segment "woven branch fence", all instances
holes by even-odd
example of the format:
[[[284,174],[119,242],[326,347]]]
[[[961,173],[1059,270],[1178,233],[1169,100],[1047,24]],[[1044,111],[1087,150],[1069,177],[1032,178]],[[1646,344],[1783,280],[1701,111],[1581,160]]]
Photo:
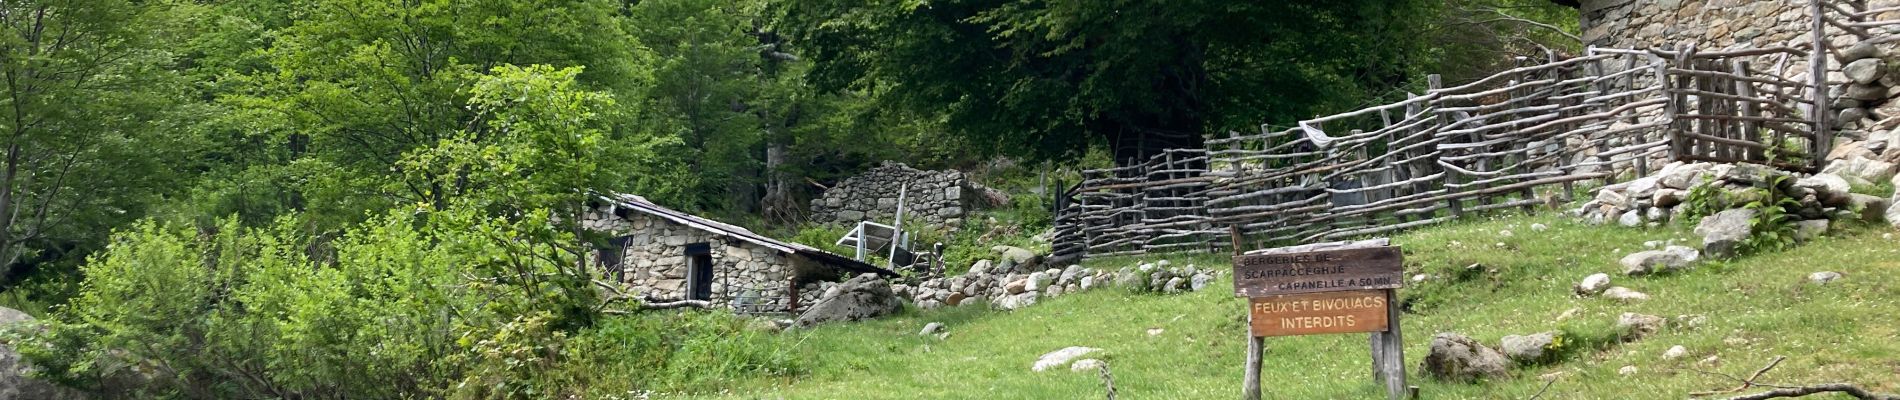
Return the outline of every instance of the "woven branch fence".
[[[1083,172],[1083,181],[1068,192],[1055,216],[1054,258],[1086,258],[1173,251],[1220,250],[1235,245],[1317,241],[1387,233],[1498,210],[1567,202],[1577,196],[1579,184],[1602,184],[1648,174],[1651,167],[1670,160],[1763,163],[1796,170],[1813,170],[1828,141],[1817,113],[1816,83],[1787,80],[1786,66],[1810,54],[1791,47],[1703,52],[1691,48],[1676,50],[1591,49],[1585,56],[1520,67],[1456,87],[1441,87],[1436,76],[1428,77],[1431,90],[1405,100],[1300,122],[1292,128],[1261,127],[1258,131],[1208,140],[1205,149],[1172,149],[1140,163]]]

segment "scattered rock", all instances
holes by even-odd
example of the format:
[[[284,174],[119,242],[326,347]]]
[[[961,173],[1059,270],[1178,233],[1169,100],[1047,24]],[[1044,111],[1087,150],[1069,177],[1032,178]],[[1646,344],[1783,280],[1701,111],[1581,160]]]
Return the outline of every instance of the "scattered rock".
[[[799,316],[796,323],[799,327],[809,327],[828,322],[871,319],[897,312],[902,308],[901,301],[891,290],[891,285],[878,275],[867,273],[852,278],[833,287],[836,291],[834,296],[830,291],[814,305]]]
[[[939,332],[943,330],[944,324],[936,322],[930,322],[917,334],[922,335],[931,335]]]
[[[1532,364],[1546,361],[1548,355],[1546,350],[1556,341],[1557,332],[1546,332],[1530,335],[1507,335],[1501,339],[1501,350],[1504,355],[1520,364]]]
[[[1509,230],[1501,230],[1497,233],[1499,237],[1504,237],[1506,238],[1515,236],[1513,232]]]
[[[1637,367],[1630,365],[1626,365],[1618,370],[1618,375],[1629,376],[1638,373]]]
[[[1530,225],[1530,229],[1535,232],[1542,232],[1548,230],[1548,226],[1540,223],[1534,223]]]
[[[1580,295],[1588,296],[1600,294],[1609,288],[1611,280],[1609,275],[1604,273],[1598,273],[1588,276],[1574,288],[1576,293]]]
[[[1808,276],[1809,281],[1815,284],[1825,285],[1844,277],[1843,275],[1837,272],[1829,271],[1823,271],[1819,272],[1814,272]]]
[[[1192,277],[1190,283],[1190,290],[1198,292],[1206,288],[1211,281],[1212,277],[1205,274],[1197,274]]]
[[[1750,209],[1730,209],[1705,217],[1695,229],[1695,233],[1703,237],[1703,248],[1702,252],[1713,258],[1722,259],[1732,258],[1736,256],[1742,243],[1750,236],[1750,225],[1757,212]]]
[[[1469,382],[1484,379],[1507,377],[1508,360],[1503,354],[1463,335],[1448,332],[1437,334],[1431,342],[1428,353],[1423,362],[1423,367],[1430,376],[1445,381]]]
[[[1607,299],[1623,301],[1640,301],[1647,300],[1651,297],[1645,293],[1622,287],[1611,287],[1603,292],[1602,296]]]
[[[1718,356],[1713,355],[1698,361],[1697,364],[1703,366],[1716,366],[1720,360]]]
[[[1664,318],[1658,316],[1626,312],[1621,315],[1615,326],[1620,333],[1618,338],[1625,342],[1635,341],[1652,335],[1660,331],[1665,322]]]
[[[1684,346],[1676,345],[1666,350],[1662,355],[1662,359],[1667,360],[1674,360],[1686,356],[1688,352]]]
[[[1076,346],[1072,346],[1044,354],[1032,365],[1032,371],[1039,372],[1069,364],[1073,359],[1102,350],[1098,348]]]
[[[1624,274],[1631,276],[1639,276],[1654,273],[1674,272],[1688,268],[1695,261],[1697,256],[1679,251],[1657,250],[1649,250],[1631,254],[1622,258],[1619,262],[1624,268]]]
[[[1093,372],[1098,370],[1106,364],[1102,360],[1090,358],[1092,359],[1084,359],[1076,361],[1071,365],[1071,372]]]
[[[1163,333],[1166,330],[1162,328],[1147,328],[1146,332],[1148,336],[1157,336]]]

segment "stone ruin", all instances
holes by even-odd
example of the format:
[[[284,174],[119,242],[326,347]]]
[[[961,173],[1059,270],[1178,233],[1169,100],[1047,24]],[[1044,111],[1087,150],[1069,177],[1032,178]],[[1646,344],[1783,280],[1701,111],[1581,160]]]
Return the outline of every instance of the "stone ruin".
[[[904,225],[911,225],[920,223],[931,226],[953,228],[960,226],[970,207],[978,203],[977,199],[984,190],[971,183],[965,173],[953,170],[928,171],[915,169],[902,163],[887,161],[880,166],[845,180],[825,191],[822,197],[811,201],[812,219],[816,222],[829,222],[849,224],[867,220],[890,224],[897,212],[900,192],[903,192]]]

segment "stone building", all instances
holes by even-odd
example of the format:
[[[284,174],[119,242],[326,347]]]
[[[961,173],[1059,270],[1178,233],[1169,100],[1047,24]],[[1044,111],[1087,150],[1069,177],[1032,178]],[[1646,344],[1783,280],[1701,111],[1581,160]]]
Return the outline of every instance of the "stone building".
[[[940,227],[955,227],[960,225],[970,206],[976,203],[979,192],[964,173],[955,170],[933,171],[918,170],[901,163],[888,161],[878,167],[840,182],[811,203],[812,218],[819,222],[853,223],[868,220],[890,223],[897,211],[901,191],[905,225],[922,224]]]
[[[612,235],[608,248],[596,252],[600,265],[649,301],[705,300],[743,312],[795,312],[816,294],[799,293],[800,289],[815,290],[818,283],[864,273],[897,276],[891,271],[804,245],[775,240],[742,228],[662,207],[639,196],[622,194],[603,197],[583,218],[583,228]]]

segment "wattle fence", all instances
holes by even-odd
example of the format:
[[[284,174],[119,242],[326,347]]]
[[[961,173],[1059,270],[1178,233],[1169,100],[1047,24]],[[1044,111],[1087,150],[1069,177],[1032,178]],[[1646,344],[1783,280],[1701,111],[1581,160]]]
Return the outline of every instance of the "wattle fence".
[[[1763,163],[1796,170],[1815,170],[1829,144],[1820,83],[1787,80],[1789,64],[1811,56],[1809,51],[1782,47],[1731,51],[1591,49],[1585,56],[1520,67],[1455,87],[1441,87],[1434,75],[1428,91],[1398,102],[1302,121],[1292,127],[1270,127],[1208,140],[1206,148],[1169,150],[1143,163],[1083,172],[1083,181],[1064,195],[1055,216],[1054,258],[1083,258],[1325,240],[1386,233],[1496,210],[1566,202],[1577,197],[1579,184],[1603,184],[1647,174],[1651,168],[1672,160]]]

